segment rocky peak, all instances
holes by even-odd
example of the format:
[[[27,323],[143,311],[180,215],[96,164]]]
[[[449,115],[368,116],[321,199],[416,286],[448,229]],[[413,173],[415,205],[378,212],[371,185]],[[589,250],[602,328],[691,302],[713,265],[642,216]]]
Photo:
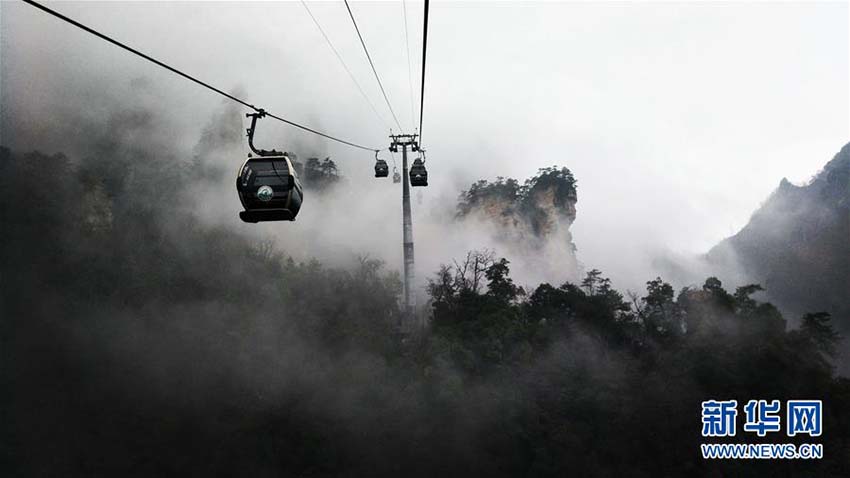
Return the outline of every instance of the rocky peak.
[[[577,199],[576,180],[568,168],[549,167],[538,170],[538,174],[521,184],[516,179],[499,177],[493,182],[482,180],[471,185],[469,189],[461,193],[456,217],[458,221],[480,221],[493,227],[494,245],[514,257],[532,257],[547,263],[546,267],[556,267],[570,277],[577,274],[576,248],[569,229],[575,220]]]

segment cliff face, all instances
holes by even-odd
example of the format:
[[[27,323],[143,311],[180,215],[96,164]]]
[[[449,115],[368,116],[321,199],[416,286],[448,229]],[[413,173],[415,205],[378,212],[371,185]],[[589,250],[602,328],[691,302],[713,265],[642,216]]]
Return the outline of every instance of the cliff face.
[[[808,185],[796,186],[783,179],[775,191],[741,231],[717,245],[708,254],[708,261],[719,264],[735,261],[746,270],[747,274],[766,288],[770,299],[786,310],[796,315],[813,311],[827,311],[833,314],[835,323],[846,332],[850,330],[850,143],[838,153]]]
[[[526,198],[526,205],[525,210],[528,214],[535,237],[546,240],[562,228],[567,235],[568,243],[575,249],[569,229],[576,217],[577,192],[575,186],[575,180],[565,167],[562,171],[554,171],[543,176],[539,176],[533,181]]]
[[[511,258],[515,265],[540,272],[544,279],[554,281],[575,280],[578,276],[578,266],[570,227],[575,220],[577,199],[576,182],[571,172],[566,168],[542,168],[536,176],[525,181],[522,185],[514,179],[498,177],[495,182],[479,181],[461,194],[456,217],[458,221],[477,221],[489,226],[488,230],[493,244],[500,254]]]

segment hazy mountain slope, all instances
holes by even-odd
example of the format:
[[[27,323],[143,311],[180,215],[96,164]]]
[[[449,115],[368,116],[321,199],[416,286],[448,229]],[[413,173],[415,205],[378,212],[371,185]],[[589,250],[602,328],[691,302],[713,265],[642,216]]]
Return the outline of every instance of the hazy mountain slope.
[[[749,223],[738,233],[715,246],[707,255],[710,263],[731,265],[734,260],[754,279],[765,287],[771,300],[787,311],[797,315],[805,311],[824,310],[834,314],[836,323],[846,332],[850,329],[850,144],[847,144],[806,186],[795,186],[783,178],[778,188],[753,215]]]

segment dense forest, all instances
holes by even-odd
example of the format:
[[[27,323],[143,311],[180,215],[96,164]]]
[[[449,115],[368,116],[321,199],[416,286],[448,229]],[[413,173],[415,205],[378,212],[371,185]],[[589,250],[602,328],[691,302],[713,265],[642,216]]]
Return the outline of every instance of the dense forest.
[[[165,155],[102,145],[88,158],[0,149],[0,280],[2,469],[5,476],[756,476],[850,476],[850,381],[835,374],[829,358],[843,343],[824,312],[814,310],[802,317],[800,328],[790,328],[776,306],[754,299],[760,285],[728,287],[711,277],[700,287],[676,290],[661,278],[648,277],[645,292],[623,296],[600,270],[589,271],[583,281],[523,288],[511,281],[510,260],[487,250],[473,251],[432,273],[427,287],[429,328],[403,340],[396,334],[401,286],[398,273],[365,256],[353,267],[291,260],[270,241],[251,239],[223,226],[207,226],[194,216],[183,185],[200,179]],[[825,459],[816,461],[706,461],[699,457],[701,400],[823,398]],[[311,166],[330,175],[330,164],[316,161]],[[752,441],[807,441],[783,436]]]

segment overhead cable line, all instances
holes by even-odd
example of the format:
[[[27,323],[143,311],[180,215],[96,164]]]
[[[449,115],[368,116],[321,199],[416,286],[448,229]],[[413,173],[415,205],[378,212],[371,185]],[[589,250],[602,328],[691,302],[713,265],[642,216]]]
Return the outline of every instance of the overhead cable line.
[[[400,130],[403,130],[393,109],[377,72],[373,62],[369,53],[362,35],[357,24],[349,4],[348,0],[344,0],[347,9],[368,60],[386,103],[396,123]]]
[[[415,113],[414,100],[411,69],[409,40],[407,15],[406,6],[406,0],[402,0],[404,21],[405,41],[406,49],[405,51],[407,59],[410,103],[411,117],[411,127],[415,127]]]
[[[350,70],[338,51],[334,46],[328,36],[315,17],[305,1],[301,0],[301,4],[302,4],[327,43],[330,48],[337,58],[342,66],[348,74],[351,79],[380,122],[388,129],[390,129],[385,119],[380,115],[372,102],[366,94],[354,75]]]
[[[427,35],[428,29],[429,0],[424,0],[424,19],[423,36],[422,57],[420,105],[419,133],[420,143],[421,146],[422,130],[422,126],[424,103],[425,78],[426,68]]]
[[[267,112],[263,109],[255,106],[239,98],[225,92],[179,70],[149,56],[89,27],[78,22],[33,0],[21,0],[24,2],[89,33],[110,43],[132,53],[161,67],[187,79],[246,107],[282,122],[300,129],[355,148],[371,151],[377,151],[377,149],[368,147],[341,139],[297,123]]]

